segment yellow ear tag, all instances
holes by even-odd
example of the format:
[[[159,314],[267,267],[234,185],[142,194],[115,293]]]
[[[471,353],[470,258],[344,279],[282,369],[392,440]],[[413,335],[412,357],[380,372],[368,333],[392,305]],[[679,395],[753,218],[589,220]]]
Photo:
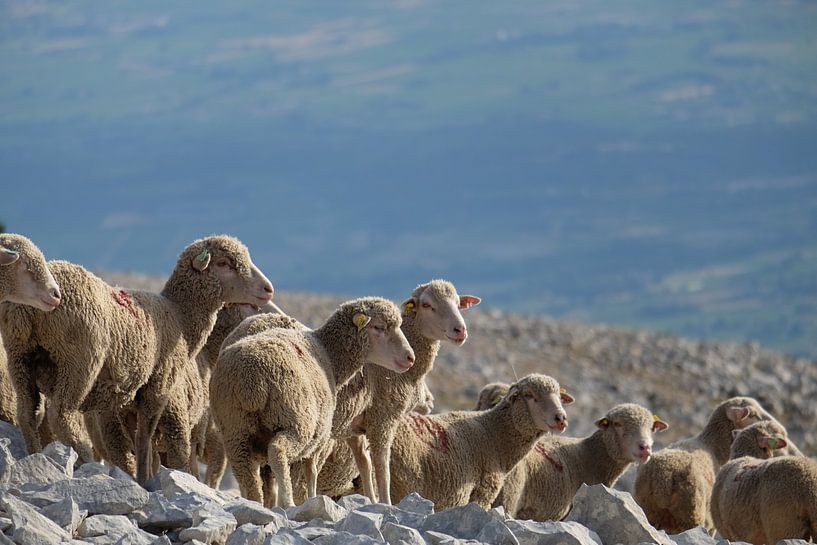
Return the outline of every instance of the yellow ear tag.
[[[358,332],[362,331],[368,322],[368,319],[366,315],[362,314],[357,314],[354,319],[354,322],[357,327],[358,331]]]
[[[567,392],[567,391],[564,387],[560,387],[560,394],[566,394]]]
[[[403,316],[408,316],[410,310],[414,308],[415,304],[413,302],[409,301],[410,302],[405,303],[404,307]]]
[[[767,440],[767,444],[770,449],[775,450],[775,449],[779,448],[779,443],[777,439],[775,438],[768,438]]]
[[[490,402],[490,406],[493,407],[497,405],[502,399],[502,396],[497,396]]]
[[[607,427],[605,426],[609,426],[609,419],[607,418],[603,418],[601,421],[601,425]]]
[[[654,421],[660,421],[660,419],[658,415],[657,414],[653,414],[652,416]]]
[[[516,400],[514,399],[518,398],[519,394],[516,390],[510,397],[511,400]]]

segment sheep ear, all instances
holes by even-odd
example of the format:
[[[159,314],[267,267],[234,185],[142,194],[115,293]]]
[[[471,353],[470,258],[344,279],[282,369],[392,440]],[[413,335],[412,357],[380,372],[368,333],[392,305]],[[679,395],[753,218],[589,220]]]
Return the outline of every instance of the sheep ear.
[[[773,450],[785,448],[787,444],[786,440],[780,437],[760,436],[762,437],[758,437],[758,443],[761,448]]]
[[[491,408],[495,407],[503,398],[503,396],[497,396],[491,400],[489,406]]]
[[[354,315],[353,320],[354,323],[357,328],[358,332],[362,331],[371,321],[371,317],[363,313],[358,313]]]
[[[750,410],[746,407],[735,406],[731,406],[726,409],[726,415],[729,420],[734,423],[737,423],[745,419],[750,415]]]
[[[0,264],[1,266],[9,265],[15,262],[20,258],[19,253],[13,250],[5,248],[0,246]]]
[[[653,420],[652,433],[659,432],[666,430],[669,427],[667,423],[663,422],[658,416],[654,414],[653,416]]]
[[[560,388],[560,398],[562,403],[565,404],[570,404],[574,402],[575,400],[564,388]]]
[[[211,260],[211,255],[209,249],[205,248],[197,255],[193,258],[192,263],[193,268],[198,271],[204,271],[208,266]]]
[[[463,310],[480,304],[481,300],[480,298],[472,295],[461,295],[459,301],[459,309]]]
[[[401,305],[402,309],[402,316],[404,317],[408,316],[410,312],[416,308],[417,302],[414,297],[410,297],[404,301]]]
[[[609,427],[610,423],[609,419],[606,416],[595,423],[598,428],[602,429],[606,429]]]

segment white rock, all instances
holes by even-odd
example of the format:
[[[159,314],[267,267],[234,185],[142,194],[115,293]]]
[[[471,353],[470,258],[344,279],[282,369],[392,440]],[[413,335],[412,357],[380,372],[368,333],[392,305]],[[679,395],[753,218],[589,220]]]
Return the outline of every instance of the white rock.
[[[70,478],[64,471],[59,469],[54,461],[42,453],[35,453],[17,461],[10,469],[7,481],[10,486],[20,486],[24,484],[51,484]]]
[[[29,492],[24,489],[23,498],[34,505],[41,506],[70,497],[74,499],[81,510],[86,510],[91,514],[107,514],[116,515],[129,513],[144,506],[149,501],[149,493],[135,482],[115,479],[108,477],[98,476],[91,478],[73,479],[60,481],[48,486]]]
[[[192,509],[201,507],[205,504],[191,501],[188,494],[183,497],[177,496],[172,503],[159,493],[151,492],[147,503],[139,509],[132,512],[129,516],[138,526],[145,529],[160,530],[183,528],[192,526],[193,522],[191,513]]]
[[[19,460],[28,455],[26,444],[21,432],[18,428],[7,422],[0,420],[0,438],[7,438],[10,442],[6,445],[15,460]]]
[[[476,539],[482,529],[494,520],[491,515],[476,503],[472,502],[464,506],[450,508],[427,516],[420,530],[424,532],[435,532],[445,534],[460,539]]]
[[[126,517],[122,515],[95,515],[85,519],[77,530],[77,535],[99,545],[119,543],[124,537],[128,538],[122,545],[128,544],[139,545],[151,545],[157,537],[139,529]]]
[[[434,505],[432,501],[422,498],[419,494],[412,492],[403,498],[396,506],[405,511],[416,513],[423,515],[429,515],[434,513]]]
[[[288,508],[286,512],[288,519],[296,521],[308,521],[315,518],[319,518],[323,520],[327,520],[334,523],[344,518],[349,513],[337,504],[330,498],[323,495],[319,495],[309,499],[301,505]]]
[[[312,545],[311,542],[302,537],[295,531],[285,527],[272,537],[266,545]]]
[[[61,528],[57,524],[41,514],[33,507],[9,494],[2,494],[0,498],[0,506],[7,514],[11,516],[13,531],[11,536],[13,541],[19,544],[34,545],[49,545],[72,539],[71,535]]]
[[[10,438],[2,437],[0,440],[0,484],[7,483],[12,466],[16,463],[16,459],[12,454],[9,447],[11,442]]]
[[[493,545],[520,545],[517,539],[504,522],[500,522],[494,519],[489,522],[480,530],[475,539],[482,543],[489,543]]]
[[[74,465],[78,459],[78,455],[74,449],[59,442],[52,442],[43,449],[42,453],[49,457],[61,471],[63,471],[68,478],[72,478],[74,473]]]
[[[339,532],[346,532],[355,535],[364,535],[379,541],[383,541],[383,536],[380,531],[383,521],[383,515],[378,514],[356,511],[351,513],[344,519],[335,524],[335,529]]]
[[[275,533],[265,529],[264,527],[248,523],[238,527],[228,538],[225,545],[265,545],[272,537]]]
[[[353,494],[343,497],[336,503],[348,511],[351,512],[364,506],[372,504],[371,500],[366,496],[359,494]]]
[[[225,543],[230,534],[234,532],[237,526],[236,520],[234,516],[220,508],[210,506],[199,509],[193,513],[193,526],[183,530],[178,534],[181,540],[186,541],[197,539],[208,543],[221,545]]]
[[[431,545],[470,545],[472,544],[477,545],[480,543],[475,540],[461,539],[439,532],[431,531],[426,531],[423,535],[428,543]]]
[[[604,543],[631,545],[647,542],[655,543],[659,545],[674,545],[665,532],[657,530],[650,525],[643,511],[628,493],[615,490],[601,484],[590,486],[583,484],[573,498],[573,506],[565,520],[579,522],[596,532]]]
[[[347,532],[336,532],[338,533],[317,538],[312,542],[316,545],[382,545],[383,541],[376,540],[370,537],[361,535],[354,535]]]
[[[48,505],[40,509],[40,513],[53,521],[70,534],[74,534],[80,524],[87,515],[87,511],[81,510],[72,498],[65,499]]]
[[[314,526],[306,526],[297,529],[296,532],[299,536],[311,542],[320,537],[324,537],[333,535],[338,532],[331,526],[330,527]]]
[[[710,536],[706,529],[702,527],[697,527],[669,537],[678,545],[716,545],[716,540],[711,536]]]
[[[176,470],[172,470],[161,467],[157,475],[163,492],[166,498],[172,500],[175,495],[180,494],[195,493],[221,505],[233,499],[230,495],[215,490],[197,480],[195,477],[188,473]]]
[[[602,540],[595,532],[575,522],[543,522],[511,520],[507,522],[508,527],[517,539],[520,545],[602,545]]]
[[[416,529],[420,529],[425,520],[426,515],[414,512],[406,511],[395,506],[378,503],[367,505],[357,509],[358,512],[375,513],[383,516],[383,523],[390,522],[401,525],[410,527]]]
[[[279,529],[290,526],[285,511],[279,508],[267,509],[257,502],[248,500],[244,498],[236,498],[225,504],[224,505],[224,510],[232,514],[235,518],[238,525],[243,525],[249,523],[254,525],[263,526],[270,524],[275,526],[273,533]]]
[[[381,528],[381,532],[385,541],[391,545],[426,545],[425,541],[416,529],[390,522],[386,522]]]

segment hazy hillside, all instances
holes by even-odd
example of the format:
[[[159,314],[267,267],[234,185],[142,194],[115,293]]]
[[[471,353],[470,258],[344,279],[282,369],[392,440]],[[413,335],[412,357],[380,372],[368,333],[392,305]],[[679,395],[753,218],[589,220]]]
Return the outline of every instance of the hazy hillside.
[[[428,383],[436,399],[435,412],[472,407],[481,386],[493,381],[513,382],[515,376],[539,371],[553,375],[575,396],[577,402],[569,407],[570,435],[587,435],[593,428],[593,423],[615,404],[636,401],[649,407],[671,424],[671,428],[659,437],[660,446],[698,432],[704,425],[712,408],[722,400],[735,395],[752,395],[784,423],[793,439],[809,456],[817,455],[817,361],[787,357],[752,344],[708,343],[690,339],[638,330],[574,323],[541,316],[509,314],[482,305],[466,312],[470,338],[461,348],[443,345]],[[311,326],[320,325],[342,300],[332,296],[284,292],[276,294],[276,302],[288,313]],[[139,275],[105,275],[109,280],[130,287],[161,288],[161,279]]]
[[[598,0],[474,4],[466,1],[410,0],[343,2],[158,2],[118,3],[6,0],[0,10],[0,221],[35,240],[50,258],[63,258],[97,269],[168,273],[180,249],[196,237],[223,232],[239,235],[281,290],[333,293],[378,293],[398,299],[407,287],[437,276],[452,278],[496,308],[588,321],[635,325],[708,339],[756,340],[783,351],[817,358],[817,5],[812,2],[606,2]]]

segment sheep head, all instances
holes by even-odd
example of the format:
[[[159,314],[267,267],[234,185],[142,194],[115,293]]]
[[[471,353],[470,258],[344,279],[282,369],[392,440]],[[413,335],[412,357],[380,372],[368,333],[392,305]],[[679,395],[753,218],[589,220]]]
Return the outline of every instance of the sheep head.
[[[653,440],[653,433],[668,429],[668,425],[657,416],[647,409],[639,405],[629,403],[615,406],[604,417],[597,421],[596,425],[601,431],[608,453],[613,457],[628,462],[636,462],[643,463],[649,460],[652,454]]]
[[[0,239],[0,302],[5,301],[31,306],[46,312],[54,310],[61,303],[61,293],[60,288],[49,269],[44,256],[37,246],[24,236],[13,234],[1,234]]]
[[[467,327],[460,311],[480,304],[481,298],[471,295],[459,295],[452,283],[444,280],[433,280],[417,287],[409,298],[402,303],[403,316],[412,316],[418,325],[423,336],[429,339],[442,341],[447,340],[459,345],[463,344],[467,338]]]
[[[248,249],[237,239],[227,236],[213,236],[193,242],[182,252],[177,270],[181,267],[192,269],[191,274],[200,276],[199,281],[203,281],[219,291],[221,300],[226,303],[249,304],[258,307],[265,305],[273,298],[274,291],[271,283],[252,261]]]
[[[512,385],[503,401],[497,407],[501,407],[504,402],[510,403],[514,416],[514,421],[521,424],[532,420],[534,427],[540,432],[562,433],[568,426],[566,414],[563,408],[563,404],[569,404],[575,400],[550,376],[539,374],[532,374],[524,377]]]
[[[732,431],[734,439],[731,449],[731,458],[736,458],[744,456],[749,456],[764,459],[791,454],[788,450],[789,442],[786,429],[776,421],[767,420],[755,423],[744,428]]]
[[[365,347],[365,361],[388,369],[398,373],[403,373],[412,367],[415,358],[413,350],[401,329],[402,321],[399,310],[394,303],[381,298],[371,297],[347,303],[352,305],[349,313],[351,325],[354,329],[349,333],[354,337],[360,338]]]

